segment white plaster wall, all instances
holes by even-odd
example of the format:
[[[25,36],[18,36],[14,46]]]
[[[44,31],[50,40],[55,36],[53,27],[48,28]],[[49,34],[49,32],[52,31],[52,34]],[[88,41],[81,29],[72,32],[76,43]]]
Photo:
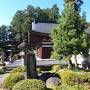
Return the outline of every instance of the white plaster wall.
[[[77,59],[77,63],[80,64],[81,64],[84,59],[82,55],[78,54],[76,57]],[[74,62],[75,64],[74,54],[71,58],[73,64]]]
[[[81,63],[82,65],[82,61],[87,60],[89,60],[90,62],[90,55],[87,57],[85,58],[81,55],[79,54],[75,57],[77,58],[77,62],[79,65],[79,67],[82,67]],[[74,54],[71,58],[73,64],[74,63],[75,64]]]

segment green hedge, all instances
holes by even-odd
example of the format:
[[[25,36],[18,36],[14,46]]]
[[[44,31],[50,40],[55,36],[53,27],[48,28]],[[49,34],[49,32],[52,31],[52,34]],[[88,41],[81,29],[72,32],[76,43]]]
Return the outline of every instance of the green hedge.
[[[4,81],[2,87],[8,89],[12,89],[13,86],[18,82],[25,79],[24,75],[22,73],[18,72],[16,73],[10,74]]]
[[[12,90],[46,90],[46,86],[44,82],[40,80],[34,79],[26,79],[28,80],[23,80],[19,82],[14,86]]]
[[[54,65],[52,68],[53,73],[54,72],[58,72],[61,68],[61,66],[59,65]]]
[[[76,72],[69,70],[64,70],[59,73],[61,78],[62,83],[68,85],[76,85],[86,83],[90,83],[90,73],[88,72]]]
[[[71,86],[65,85],[61,85],[56,88],[56,90],[89,90],[89,87],[83,84],[84,85],[75,85]]]
[[[20,67],[18,67],[14,69],[9,73],[12,73],[21,72],[22,73],[26,71],[26,67],[24,66]]]

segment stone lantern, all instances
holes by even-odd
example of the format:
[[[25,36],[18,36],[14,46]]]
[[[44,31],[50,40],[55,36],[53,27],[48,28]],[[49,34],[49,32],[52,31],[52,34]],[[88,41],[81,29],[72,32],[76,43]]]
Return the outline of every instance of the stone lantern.
[[[27,78],[35,78],[33,79],[37,78],[36,65],[36,61],[35,54],[31,51],[28,50],[27,45],[25,41],[23,41],[18,47],[20,50],[21,48],[21,51],[24,56],[24,64],[27,68]]]

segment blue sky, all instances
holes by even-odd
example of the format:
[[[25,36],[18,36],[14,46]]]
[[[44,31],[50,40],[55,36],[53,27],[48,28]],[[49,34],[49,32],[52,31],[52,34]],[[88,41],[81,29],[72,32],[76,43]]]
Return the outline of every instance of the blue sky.
[[[16,12],[17,10],[21,10],[25,9],[28,5],[33,5],[35,7],[40,6],[38,7],[45,8],[49,8],[53,6],[53,4],[57,4],[60,9],[61,12],[63,9],[63,0],[0,0],[0,25],[4,24],[5,25],[9,25],[12,19],[12,18]],[[82,11],[86,11],[87,21],[90,22],[90,0],[84,0],[84,3],[82,7]]]

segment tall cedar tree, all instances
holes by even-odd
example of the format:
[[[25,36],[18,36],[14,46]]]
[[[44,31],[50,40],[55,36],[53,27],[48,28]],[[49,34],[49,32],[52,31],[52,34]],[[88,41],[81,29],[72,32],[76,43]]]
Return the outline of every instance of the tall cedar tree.
[[[14,30],[14,32],[16,40],[18,40],[22,41],[24,37],[24,32],[26,31],[24,31],[22,26],[24,25],[22,25],[24,22],[24,12],[22,10],[18,10],[14,16],[12,21],[11,24]]]
[[[64,8],[63,12],[62,13],[61,17],[59,21],[60,21],[58,26],[52,31],[51,35],[53,44],[53,48],[52,55],[51,57],[56,59],[60,59],[66,57],[68,57],[69,60],[73,54],[74,55],[76,56],[77,54],[81,54],[85,56],[88,55],[89,48],[90,46],[89,39],[87,33],[85,33],[85,30],[87,27],[86,21],[84,16],[82,16],[84,15],[80,16],[80,7],[83,3],[83,1],[81,0],[63,0],[65,1]]]

